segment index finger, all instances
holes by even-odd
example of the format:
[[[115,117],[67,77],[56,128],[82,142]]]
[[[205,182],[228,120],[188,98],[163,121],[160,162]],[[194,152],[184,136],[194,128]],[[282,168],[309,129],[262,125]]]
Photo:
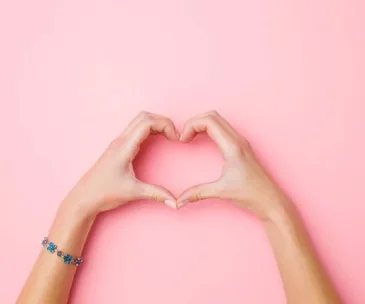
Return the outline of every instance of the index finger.
[[[138,122],[134,128],[130,131],[125,141],[125,148],[128,149],[133,159],[138,152],[141,144],[149,137],[151,133],[160,133],[164,135],[167,139],[174,140],[178,140],[178,137],[176,129],[173,123],[169,118],[162,116],[148,116],[139,122]]]
[[[185,124],[180,140],[182,142],[188,142],[192,140],[197,134],[202,133],[206,133],[217,145],[225,157],[226,158],[232,155],[238,147],[237,142],[233,137],[219,121],[216,117],[212,116],[201,116],[191,119]]]

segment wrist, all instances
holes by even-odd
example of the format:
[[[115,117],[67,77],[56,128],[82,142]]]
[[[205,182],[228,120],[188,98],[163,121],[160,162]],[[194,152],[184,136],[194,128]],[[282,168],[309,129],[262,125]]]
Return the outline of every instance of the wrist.
[[[284,229],[285,230],[289,227],[293,226],[297,217],[295,207],[293,203],[289,199],[285,199],[275,204],[269,209],[263,222],[266,228],[270,228],[275,227],[280,230]]]
[[[289,199],[284,195],[279,195],[274,199],[272,199],[265,204],[267,206],[264,212],[263,220],[267,222],[269,222],[273,223],[279,221],[281,221],[286,218],[291,217],[291,215],[294,211],[294,206],[290,199]]]
[[[63,248],[73,255],[81,255],[82,248],[96,218],[96,215],[91,215],[77,205],[69,201],[65,200],[60,204],[51,228],[47,237],[61,248]]]
[[[81,223],[86,222],[94,222],[98,213],[92,210],[86,205],[88,204],[83,204],[73,200],[65,199],[59,206],[56,217],[67,217],[69,220],[69,222]]]
[[[94,200],[89,198],[83,194],[73,189],[65,198],[61,203],[59,207],[59,211],[64,210],[82,219],[95,218],[98,214],[97,208],[98,202]]]

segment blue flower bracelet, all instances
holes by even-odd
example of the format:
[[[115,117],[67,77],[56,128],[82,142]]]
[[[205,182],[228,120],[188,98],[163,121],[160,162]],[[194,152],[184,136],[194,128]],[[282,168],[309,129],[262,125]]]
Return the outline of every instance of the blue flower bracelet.
[[[57,256],[63,259],[63,262],[70,265],[71,264],[76,266],[79,267],[83,261],[82,257],[75,257],[64,252],[58,249],[57,245],[52,242],[49,241],[47,237],[44,237],[44,238],[41,244],[42,244],[43,247],[46,247],[47,251],[49,251],[51,253],[56,253]]]

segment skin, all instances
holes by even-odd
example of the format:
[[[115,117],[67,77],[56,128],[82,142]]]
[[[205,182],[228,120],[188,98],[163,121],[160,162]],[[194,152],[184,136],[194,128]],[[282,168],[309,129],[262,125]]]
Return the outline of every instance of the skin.
[[[303,225],[295,209],[294,205],[260,163],[248,141],[244,138],[225,120],[217,112],[213,111],[190,119],[185,125],[180,140],[181,142],[188,143],[199,133],[207,133],[220,149],[225,159],[225,164],[220,178],[215,182],[194,186],[182,193],[178,199],[178,206],[182,207],[188,203],[210,198],[217,198],[231,201],[244,210],[252,212],[261,220],[274,253],[284,286],[288,304],[341,304],[339,296],[322,267]]]
[[[339,296],[328,278],[316,255],[293,204],[259,162],[247,140],[234,130],[217,112],[213,111],[193,118],[187,121],[180,137],[172,121],[166,117],[144,112],[137,116],[120,136],[114,140],[93,167],[85,174],[60,205],[56,217],[48,235],[49,240],[57,244],[59,248],[74,256],[80,256],[88,235],[97,215],[102,212],[113,209],[133,200],[148,199],[163,203],[172,208],[181,208],[191,203],[210,198],[217,198],[231,201],[243,210],[253,213],[261,220],[274,253],[283,282],[288,304],[334,304],[341,303]],[[219,147],[225,159],[225,163],[220,179],[210,183],[193,186],[182,193],[177,199],[168,191],[162,187],[141,182],[135,176],[132,163],[138,152],[141,144],[152,134],[162,133],[166,138],[187,143],[200,133],[206,133]],[[67,303],[74,276],[77,268],[64,263],[57,257],[43,249],[16,303]]]

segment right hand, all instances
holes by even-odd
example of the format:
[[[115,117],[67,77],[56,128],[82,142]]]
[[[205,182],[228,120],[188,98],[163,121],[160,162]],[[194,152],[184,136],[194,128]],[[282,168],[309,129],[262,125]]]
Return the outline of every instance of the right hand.
[[[225,162],[221,176],[217,181],[198,185],[192,187],[183,192],[178,199],[178,207],[180,208],[188,203],[210,198],[218,198],[232,201],[240,207],[253,213],[261,219],[267,219],[275,208],[288,200],[285,196],[283,192],[266,171],[257,158],[248,141],[244,138],[224,119],[215,111],[212,111],[195,117],[187,121],[181,134],[180,141],[186,143],[191,141],[198,133],[205,132],[216,143],[223,154]]]
[[[148,199],[163,203],[176,210],[176,201],[173,195],[168,190],[163,187],[142,182],[135,175],[133,165],[133,161],[138,153],[143,142],[152,134],[162,134],[168,139],[174,141],[178,140],[179,136],[173,123],[169,118],[163,116],[145,112],[141,112],[128,126],[121,135],[114,140],[92,168],[86,173],[71,191],[64,201],[66,205],[77,209],[81,209],[83,214],[92,215],[96,215],[101,212],[113,209],[133,200]]]

